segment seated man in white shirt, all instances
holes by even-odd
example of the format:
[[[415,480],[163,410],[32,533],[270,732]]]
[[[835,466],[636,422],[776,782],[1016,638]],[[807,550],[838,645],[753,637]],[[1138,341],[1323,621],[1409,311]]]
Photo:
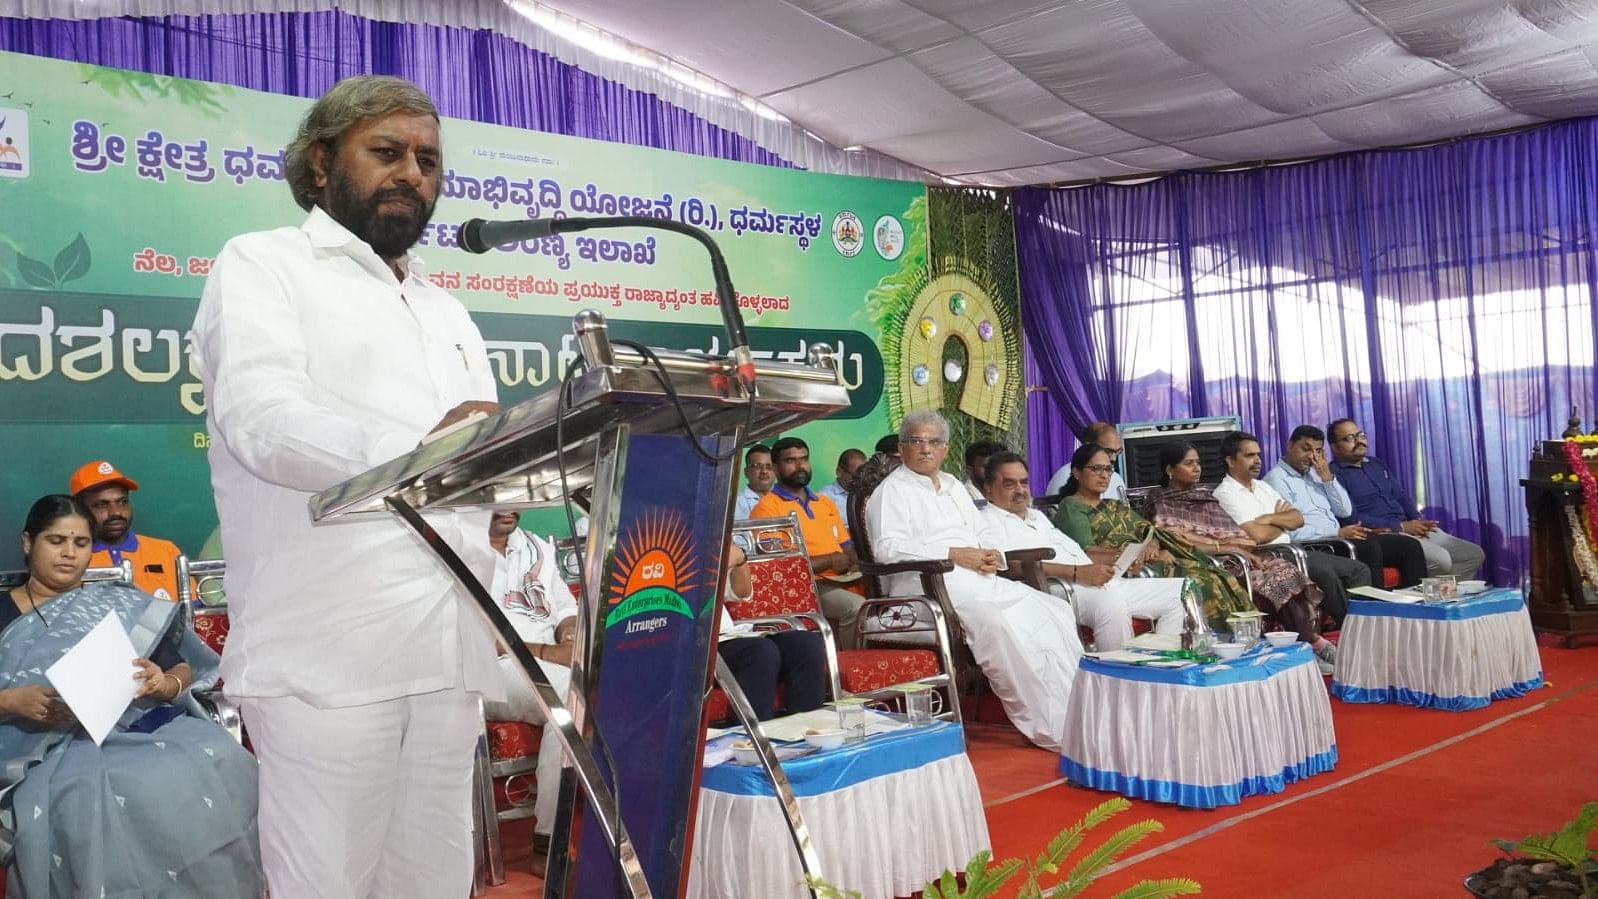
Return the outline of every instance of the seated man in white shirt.
[[[570,670],[578,607],[567,585],[559,578],[556,551],[552,544],[519,528],[519,513],[499,510],[491,519],[489,541],[497,556],[489,594],[499,600],[508,620],[536,658],[553,688],[565,702],[570,682]],[[552,832],[562,759],[560,739],[546,729],[541,739],[536,769],[535,834],[546,837]],[[485,701],[484,712],[489,720],[522,721],[541,726],[545,722],[530,685],[515,658],[504,654],[499,661],[506,680],[507,700],[503,703]]]
[[[1222,438],[1220,449],[1228,474],[1213,492],[1220,504],[1247,534],[1261,545],[1290,543],[1289,532],[1304,527],[1304,515],[1288,502],[1267,482],[1261,479],[1262,453],[1257,437],[1246,432],[1232,431]],[[1363,562],[1326,552],[1313,551],[1305,553],[1309,578],[1322,588],[1324,596],[1321,606],[1340,626],[1346,616],[1349,588],[1371,584],[1370,569]]]
[[[1078,439],[1084,445],[1097,445],[1109,455],[1111,464],[1115,464],[1123,450],[1123,441],[1117,430],[1110,422],[1096,421],[1083,430]],[[1060,495],[1071,475],[1071,468],[1069,461],[1057,470],[1048,481],[1042,496],[1053,497]],[[1117,471],[1111,473],[1109,485],[1102,496],[1126,502],[1128,498],[1127,487],[1121,474]]]
[[[1007,451],[990,455],[983,484],[988,504],[981,511],[1004,551],[1043,547],[1055,550],[1054,559],[1041,563],[1044,574],[1072,585],[1077,621],[1093,630],[1095,649],[1103,651],[1118,649],[1133,636],[1131,620],[1135,616],[1154,620],[1154,633],[1180,633],[1183,620],[1181,597],[1184,578],[1142,578],[1117,576],[1113,565],[1094,561],[1076,542],[1053,526],[1048,518],[1032,506],[1028,468],[1022,456]]]
[[[904,464],[889,474],[873,492],[866,506],[866,531],[877,561],[948,560],[956,566],[945,578],[945,585],[973,655],[1016,728],[1037,746],[1058,751],[1064,734],[1066,708],[1082,650],[1075,619],[1067,603],[1018,582],[996,577],[1002,560],[997,539],[956,475],[939,470],[948,453],[949,425],[936,411],[920,411],[907,414],[901,423],[899,449]],[[912,573],[890,577],[884,585],[890,595],[909,596],[920,594],[919,579]]]

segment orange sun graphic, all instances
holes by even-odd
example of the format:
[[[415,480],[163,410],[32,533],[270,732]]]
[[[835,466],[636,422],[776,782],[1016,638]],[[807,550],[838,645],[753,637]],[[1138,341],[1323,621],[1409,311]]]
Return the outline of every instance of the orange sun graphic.
[[[611,578],[610,604],[614,605],[644,588],[663,587],[684,596],[695,588],[703,572],[695,554],[691,550],[691,534],[683,517],[675,511],[662,508],[646,509],[618,541],[615,564]]]

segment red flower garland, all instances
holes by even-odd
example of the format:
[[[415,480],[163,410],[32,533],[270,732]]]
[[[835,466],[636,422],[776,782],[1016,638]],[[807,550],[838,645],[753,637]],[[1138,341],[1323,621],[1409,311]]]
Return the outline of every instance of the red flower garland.
[[[1598,537],[1598,480],[1595,479],[1582,455],[1580,445],[1574,440],[1566,439],[1563,444],[1564,453],[1573,475],[1581,482],[1583,498],[1583,510],[1586,520],[1589,540]]]

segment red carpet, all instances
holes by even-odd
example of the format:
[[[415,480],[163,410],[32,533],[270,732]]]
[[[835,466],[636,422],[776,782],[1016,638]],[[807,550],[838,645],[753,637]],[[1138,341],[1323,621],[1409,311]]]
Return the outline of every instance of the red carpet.
[[[1138,801],[1112,825],[1152,817],[1164,823],[1166,831],[1142,843],[1124,865],[1088,891],[1090,897],[1106,897],[1140,879],[1185,876],[1201,882],[1205,895],[1227,897],[1363,897],[1369,899],[1415,899],[1463,896],[1462,877],[1496,856],[1489,839],[1552,830],[1574,814],[1583,801],[1598,799],[1598,647],[1542,650],[1548,686],[1524,698],[1496,703],[1468,714],[1332,702],[1340,758],[1337,768],[1272,796],[1252,797],[1239,806],[1209,811],[1184,810]],[[996,859],[1037,854],[1052,836],[1109,795],[1059,784],[1055,756],[1032,747],[1003,724],[968,724],[968,749],[980,782]],[[541,896],[541,883],[527,874],[513,873],[511,882],[487,893],[495,899]]]

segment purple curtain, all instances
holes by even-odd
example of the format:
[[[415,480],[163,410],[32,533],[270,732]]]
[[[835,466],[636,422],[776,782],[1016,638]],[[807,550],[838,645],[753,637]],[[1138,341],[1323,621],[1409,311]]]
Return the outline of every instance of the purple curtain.
[[[1055,435],[1099,418],[1126,422],[1233,413],[1276,454],[1295,425],[1353,416],[1371,436],[1371,448],[1410,486],[1423,510],[1454,534],[1485,544],[1490,577],[1513,584],[1526,560],[1526,521],[1520,485],[1533,442],[1558,436],[1573,405],[1591,422],[1598,408],[1593,374],[1598,263],[1592,238],[1598,225],[1598,120],[1574,120],[1524,132],[1421,149],[1355,154],[1301,165],[1219,174],[1182,173],[1141,185],[1018,190],[1015,205],[1024,320],[1037,380],[1061,421],[1051,426]],[[1049,424],[1033,417],[1031,451],[1049,470],[1066,460]],[[1028,411],[1051,411],[1034,395]]]
[[[751,141],[648,94],[593,75],[490,31],[375,21],[335,11],[327,12],[99,19],[79,21],[0,18],[0,49],[87,63],[216,82],[281,94],[316,97],[342,77],[357,74],[391,74],[409,78],[427,91],[445,116],[769,165],[790,165]]]

